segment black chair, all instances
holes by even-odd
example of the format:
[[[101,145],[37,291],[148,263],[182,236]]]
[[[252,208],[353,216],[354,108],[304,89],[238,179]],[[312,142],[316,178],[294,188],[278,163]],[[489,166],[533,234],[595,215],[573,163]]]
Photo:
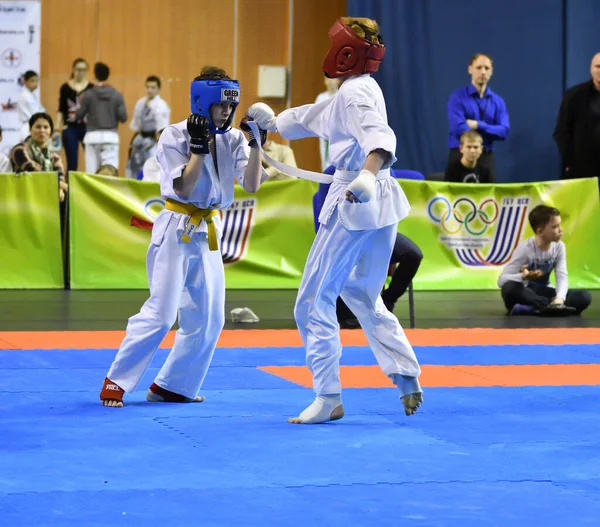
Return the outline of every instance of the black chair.
[[[435,172],[427,175],[425,179],[428,181],[444,181],[445,172]]]

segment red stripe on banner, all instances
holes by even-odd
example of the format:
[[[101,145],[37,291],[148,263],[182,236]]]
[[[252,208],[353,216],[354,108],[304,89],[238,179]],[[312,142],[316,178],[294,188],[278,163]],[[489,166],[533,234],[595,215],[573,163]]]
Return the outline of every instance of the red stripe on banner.
[[[152,231],[154,223],[143,219],[136,216],[132,216],[131,220],[130,225],[134,227]]]

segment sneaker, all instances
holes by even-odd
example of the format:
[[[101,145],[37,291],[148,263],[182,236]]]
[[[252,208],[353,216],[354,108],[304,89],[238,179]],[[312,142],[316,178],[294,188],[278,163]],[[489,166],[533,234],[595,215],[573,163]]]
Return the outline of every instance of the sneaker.
[[[572,307],[564,305],[555,304],[551,304],[535,313],[539,316],[546,317],[565,317],[577,314],[576,313],[576,309]]]
[[[510,311],[509,314],[511,316],[530,315],[534,312],[534,310],[533,306],[523,305],[519,304],[515,304]]]
[[[233,323],[255,323],[259,322],[259,319],[255,313],[248,307],[242,308],[236,308],[231,311],[231,318]]]

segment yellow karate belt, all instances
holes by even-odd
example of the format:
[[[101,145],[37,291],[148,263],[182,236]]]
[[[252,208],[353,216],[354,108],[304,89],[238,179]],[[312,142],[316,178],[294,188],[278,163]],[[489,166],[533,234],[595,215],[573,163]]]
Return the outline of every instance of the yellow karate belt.
[[[189,215],[190,217],[186,226],[184,233],[181,238],[182,242],[189,243],[191,234],[198,227],[202,220],[206,221],[208,229],[208,242],[210,251],[214,251],[219,250],[216,227],[214,223],[214,217],[218,215],[219,211],[214,209],[202,209],[190,204],[182,203],[172,199],[166,199],[165,208],[173,212]]]

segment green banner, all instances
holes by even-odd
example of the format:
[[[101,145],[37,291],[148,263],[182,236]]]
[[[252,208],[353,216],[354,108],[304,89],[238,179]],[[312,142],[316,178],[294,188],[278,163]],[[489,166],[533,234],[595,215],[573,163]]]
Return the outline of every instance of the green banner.
[[[567,246],[570,285],[574,288],[600,288],[600,251],[596,250],[600,237],[600,209],[596,179],[541,183],[498,185],[470,185],[400,180],[412,207],[410,216],[400,223],[399,231],[410,237],[423,250],[424,258],[415,281],[415,288],[422,290],[475,289],[496,289],[497,278],[518,243],[533,234],[527,220],[528,213],[537,204],[543,203],[560,208],[563,218],[564,240]],[[152,222],[164,204],[160,197],[159,184],[71,172],[70,184],[71,288],[124,289],[146,288],[145,257],[149,242]],[[286,289],[298,287],[308,253],[314,237],[312,199],[318,185],[302,180],[267,182],[255,195],[248,194],[236,185],[234,204],[223,213],[224,233],[221,250],[225,264],[227,287],[233,289]]]
[[[64,278],[57,173],[22,173],[18,175],[12,174],[0,174],[0,194],[1,198],[0,213],[0,252],[2,260],[0,278],[0,288],[6,289],[17,288],[64,288]]]
[[[412,206],[410,217],[400,223],[399,231],[411,238],[422,250],[424,257],[414,284],[416,289],[424,290],[481,289],[497,289],[497,279],[519,242],[533,235],[527,216],[531,209],[540,203],[559,208],[562,217],[563,239],[566,245],[570,288],[600,288],[600,206],[598,192],[598,179],[585,179],[526,184],[477,185],[399,180]]]
[[[150,225],[163,206],[158,184],[148,182],[71,172],[70,177],[70,237],[71,287],[83,289],[133,289],[146,288],[145,256],[150,240],[150,231],[142,227]],[[222,252],[225,265],[227,287],[234,289],[288,289],[297,287],[314,237],[312,198],[318,187],[315,183],[295,180],[268,182],[255,194],[249,194],[236,185],[234,202],[223,214],[224,233],[222,241]]]

